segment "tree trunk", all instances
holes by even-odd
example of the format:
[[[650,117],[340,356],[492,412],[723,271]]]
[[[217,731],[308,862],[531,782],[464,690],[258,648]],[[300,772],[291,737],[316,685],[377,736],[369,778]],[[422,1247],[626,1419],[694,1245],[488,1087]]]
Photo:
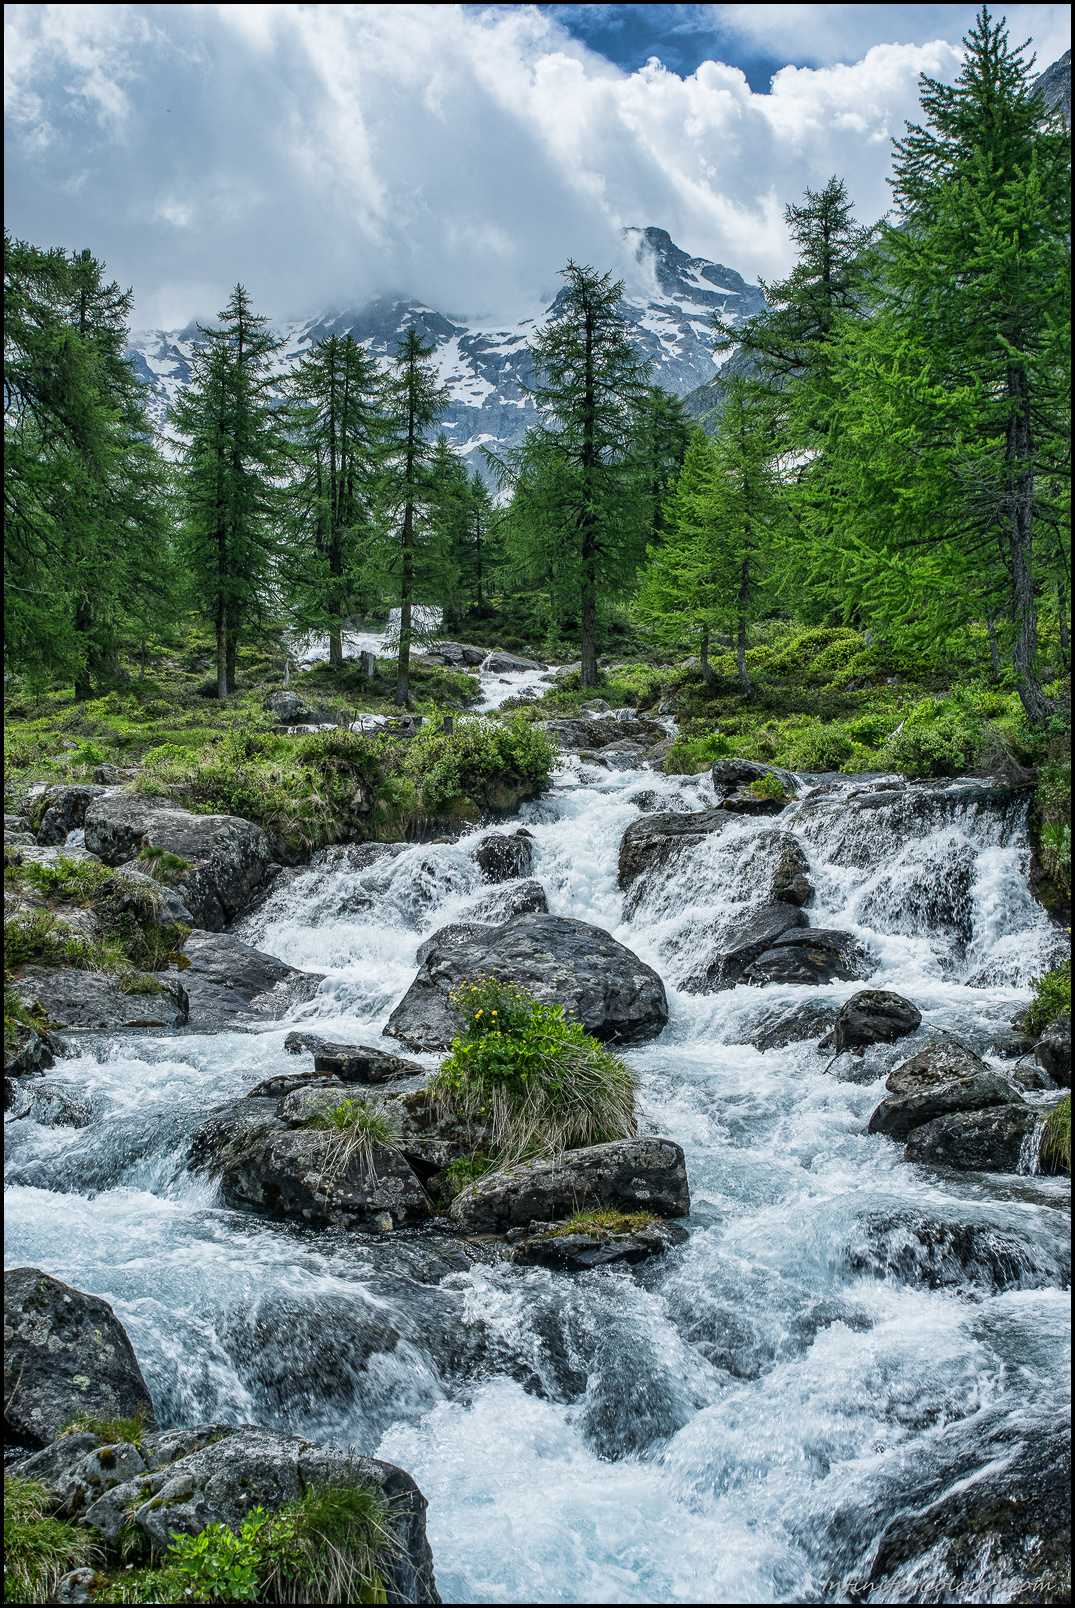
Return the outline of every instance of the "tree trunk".
[[[987,636],[990,653],[992,677],[994,681],[999,680],[1001,672],[1000,658],[995,629],[995,623],[997,616],[997,610],[987,609]]]
[[[737,665],[740,685],[744,693],[750,694],[753,689],[746,662],[746,610],[749,597],[750,567],[750,558],[747,554],[742,560],[741,581],[738,597],[737,632],[736,639]]]
[[[90,644],[89,635],[91,624],[91,615],[89,604],[83,599],[76,604],[75,619],[75,631],[85,639],[80,656],[80,668],[75,678],[74,694],[76,702],[83,702],[90,699],[93,691],[90,676]]]
[[[228,690],[227,683],[227,606],[226,599],[222,597],[218,600],[216,626],[216,666],[217,698],[221,700],[226,699]]]
[[[141,642],[140,655],[140,667],[139,680],[143,682],[145,678],[146,660],[146,643],[144,637]]]
[[[584,538],[583,557],[581,613],[581,660],[580,683],[583,687],[598,687],[596,626],[596,543],[590,533]]]
[[[226,689],[228,694],[234,694],[236,690],[236,673],[237,631],[236,627],[230,627],[227,633],[225,666],[226,678]]]
[[[414,504],[408,500],[405,511],[402,539],[401,613],[395,701],[398,706],[405,706],[409,695],[409,659],[412,623],[413,559],[414,538],[413,531]]]
[[[700,652],[700,667],[703,680],[709,687],[716,684],[717,678],[708,661],[710,634],[709,625],[703,625]]]
[[[1037,626],[1032,559],[1032,521],[1034,489],[1027,377],[1022,366],[1014,365],[1008,369],[1008,395],[1019,399],[1020,405],[1009,418],[1006,455],[1010,466],[1008,498],[1010,540],[1009,547],[1015,609],[1015,634],[1013,661],[1019,695],[1029,722],[1042,725],[1051,713],[1051,706],[1042,693],[1037,661]]]

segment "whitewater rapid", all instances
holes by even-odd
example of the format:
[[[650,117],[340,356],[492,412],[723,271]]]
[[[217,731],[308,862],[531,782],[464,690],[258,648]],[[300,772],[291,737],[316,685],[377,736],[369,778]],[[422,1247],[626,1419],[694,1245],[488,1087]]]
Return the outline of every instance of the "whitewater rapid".
[[[983,806],[972,786],[906,790],[880,809],[869,804],[873,780],[830,779],[775,820],[742,820],[694,848],[627,918],[616,878],[620,838],[643,804],[691,811],[713,803],[710,781],[566,761],[545,798],[522,809],[551,911],[605,927],[664,976],[672,1018],[659,1040],[626,1053],[641,1078],[644,1121],[684,1145],[693,1204],[688,1244],[642,1266],[573,1276],[467,1259],[449,1235],[363,1237],[259,1219],[224,1207],[212,1184],[186,1171],[186,1141],[209,1111],[294,1063],[282,1043],[298,1023],[332,1037],[372,1043],[414,975],[416,945],[490,896],[471,853],[478,838],[410,846],[369,866],[343,847],[284,877],[236,934],[291,963],[327,974],[319,994],[285,1021],[254,1032],[134,1038],[83,1050],[48,1074],[91,1098],[96,1120],[83,1129],[8,1123],[7,1265],[33,1265],[111,1302],[130,1335],[162,1422],[248,1420],[355,1446],[408,1468],[425,1493],[439,1589],[446,1602],[795,1602],[821,1600],[866,1557],[887,1517],[939,1470],[971,1458],[979,1425],[999,1412],[1050,1423],[1068,1397],[1067,1180],[942,1174],[902,1163],[899,1144],[864,1133],[888,1069],[943,1031],[990,1059],[1033,975],[1055,957],[1058,935],[1028,893],[1025,803]],[[698,953],[762,896],[767,866],[760,838],[775,827],[796,833],[817,890],[810,925],[851,929],[870,952],[874,984],[906,994],[924,1014],[917,1035],[832,1072],[812,1042],[762,1053],[745,1042],[753,1023],[814,998],[841,1003],[863,983],[689,993],[682,986]],[[967,1225],[1007,1259],[1005,1279],[927,1262],[926,1241],[948,1225]]]

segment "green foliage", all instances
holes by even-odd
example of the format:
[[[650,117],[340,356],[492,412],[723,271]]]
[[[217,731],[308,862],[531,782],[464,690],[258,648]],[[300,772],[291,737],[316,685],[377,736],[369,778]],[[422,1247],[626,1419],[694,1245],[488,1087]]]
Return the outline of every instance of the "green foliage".
[[[447,1165],[438,1176],[445,1205],[464,1189],[491,1170],[496,1164],[495,1160],[481,1153],[474,1154],[456,1159]]]
[[[5,954],[5,967],[13,970],[26,965],[69,966],[81,969],[92,969],[95,958],[93,948],[85,939],[73,936],[70,929],[61,926],[54,912],[36,909],[17,915],[5,924],[4,940]]]
[[[1047,1116],[1040,1151],[1041,1159],[1052,1166],[1064,1166],[1070,1174],[1071,1164],[1071,1097],[1069,1092]]]
[[[261,1507],[252,1510],[237,1536],[224,1524],[210,1522],[197,1537],[174,1533],[169,1549],[169,1559],[185,1582],[195,1601],[255,1602],[258,1595],[258,1567],[262,1560],[263,1550],[258,1544],[259,1535],[268,1518]]]
[[[374,1146],[398,1148],[399,1137],[397,1128],[380,1102],[358,1097],[344,1099],[329,1111],[316,1114],[308,1124],[309,1128],[327,1130],[335,1136],[326,1155],[325,1168],[331,1171],[345,1168],[357,1156],[360,1170],[368,1174],[373,1172]]]
[[[886,741],[883,753],[888,767],[910,776],[938,777],[958,775],[972,765],[983,744],[984,733],[982,722],[975,710],[958,700],[937,701],[927,698],[915,706]]]
[[[147,1410],[141,1407],[133,1416],[118,1418],[110,1418],[78,1412],[71,1416],[59,1431],[59,1438],[76,1433],[94,1433],[105,1445],[126,1442],[140,1446],[144,1434]]]
[[[749,784],[749,790],[753,796],[761,800],[769,800],[773,801],[782,800],[786,797],[784,786],[779,777],[773,773],[769,773],[762,777],[757,779]]]
[[[354,1479],[343,1478],[333,1484],[312,1486],[272,1518],[266,1532],[266,1564],[261,1573],[261,1590],[265,1600],[283,1603],[385,1603],[386,1597],[380,1566],[384,1557],[398,1547],[389,1527],[390,1506],[382,1491],[376,1487]]]
[[[491,1129],[500,1164],[526,1155],[561,1154],[565,1149],[615,1140],[634,1132],[634,1100],[638,1082],[622,1061],[585,1032],[580,1022],[567,1020],[563,1006],[539,1004],[525,988],[492,974],[458,988],[450,999],[464,1022],[463,1032],[453,1040],[451,1052],[429,1083],[446,1106],[466,1121],[479,1121]]]
[[[1063,894],[1071,895],[1071,768],[1069,760],[1065,763],[1054,762],[1043,767],[1035,792],[1035,806],[1040,823],[1041,857],[1045,870]]]
[[[44,1482],[4,1474],[4,1600],[11,1603],[45,1603],[54,1601],[57,1584],[62,1576],[74,1569],[97,1566],[102,1560],[102,1552],[85,1529],[49,1516],[51,1490]]]
[[[90,860],[74,860],[61,856],[52,864],[30,861],[25,862],[21,868],[21,879],[46,898],[68,899],[81,904],[90,903],[106,884],[114,880],[115,873],[107,867]]]
[[[189,862],[182,857],[170,853],[156,846],[149,845],[143,847],[139,853],[139,860],[146,862],[145,869],[146,874],[166,886],[174,886],[180,874],[189,869]]]
[[[636,1233],[658,1220],[653,1214],[644,1211],[624,1213],[610,1207],[596,1207],[577,1212],[549,1232],[550,1237],[578,1234],[588,1235],[599,1238],[606,1238],[613,1235]]]
[[[1034,1000],[1023,1017],[1024,1028],[1031,1034],[1040,1035],[1048,1025],[1060,1016],[1071,1011],[1071,962],[1069,958],[1058,967],[1032,979],[1031,984]]]

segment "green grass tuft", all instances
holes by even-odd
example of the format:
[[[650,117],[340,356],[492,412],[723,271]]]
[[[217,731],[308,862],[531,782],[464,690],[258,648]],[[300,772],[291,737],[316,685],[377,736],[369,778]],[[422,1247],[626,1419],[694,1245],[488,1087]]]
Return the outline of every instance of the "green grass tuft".
[[[1071,962],[1068,958],[1060,966],[1030,980],[1034,998],[1033,1002],[1024,1015],[1023,1024],[1026,1031],[1039,1036],[1048,1025],[1062,1014],[1071,1010]]]
[[[59,1432],[60,1438],[75,1433],[94,1433],[105,1444],[128,1442],[136,1446],[141,1444],[145,1429],[147,1410],[143,1408],[131,1416],[115,1419],[82,1413],[76,1413],[65,1422]]]
[[[600,1238],[621,1234],[636,1233],[658,1220],[653,1214],[643,1211],[631,1213],[622,1213],[610,1207],[598,1207],[579,1211],[549,1232],[550,1237],[574,1234],[582,1234]]]
[[[1071,1097],[1069,1092],[1046,1117],[1040,1152],[1041,1159],[1051,1167],[1062,1166],[1070,1173],[1071,1165]]]
[[[50,1488],[43,1483],[13,1474],[4,1477],[4,1602],[19,1603],[45,1603],[55,1600],[56,1587],[62,1576],[74,1569],[98,1566],[103,1560],[101,1550],[86,1530],[49,1516]]]

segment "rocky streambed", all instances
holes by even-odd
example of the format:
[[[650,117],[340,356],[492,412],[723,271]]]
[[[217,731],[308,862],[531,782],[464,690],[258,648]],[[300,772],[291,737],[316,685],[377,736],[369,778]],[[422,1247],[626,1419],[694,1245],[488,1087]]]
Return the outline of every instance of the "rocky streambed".
[[[273,1467],[291,1468],[297,1445],[347,1449],[418,1484],[440,1592],[447,1601],[1059,1600],[1065,1491],[1068,1181],[1043,1172],[1035,1140],[1071,1069],[1060,1038],[1034,1052],[1010,1022],[1063,940],[1027,890],[1026,795],[979,782],[908,786],[899,779],[784,778],[785,798],[757,800],[733,762],[704,777],[668,778],[648,768],[656,731],[598,744],[609,725],[574,735],[554,788],[511,823],[446,844],[336,847],[306,867],[274,872],[258,840],[225,822],[186,843],[192,895],[208,915],[157,1003],[157,1025],[80,1009],[50,974],[31,975],[27,991],[69,1030],[53,1066],[29,1045],[7,1124],[8,1266],[32,1266],[109,1303],[131,1343],[160,1433],[253,1424]],[[491,1174],[448,1201],[439,1180],[475,1137],[453,1133],[421,1088],[454,1030],[448,993],[458,979],[494,967],[572,1005],[591,1030],[620,1048],[643,1083],[637,1136],[545,1166]],[[340,1158],[316,1113],[353,1092],[383,1094],[400,1136],[389,1156]],[[564,1235],[557,1226],[587,1201],[646,1211],[652,1225],[633,1234]],[[120,803],[90,801],[85,830],[117,865],[138,849]],[[198,1437],[177,1454],[205,1481]]]

